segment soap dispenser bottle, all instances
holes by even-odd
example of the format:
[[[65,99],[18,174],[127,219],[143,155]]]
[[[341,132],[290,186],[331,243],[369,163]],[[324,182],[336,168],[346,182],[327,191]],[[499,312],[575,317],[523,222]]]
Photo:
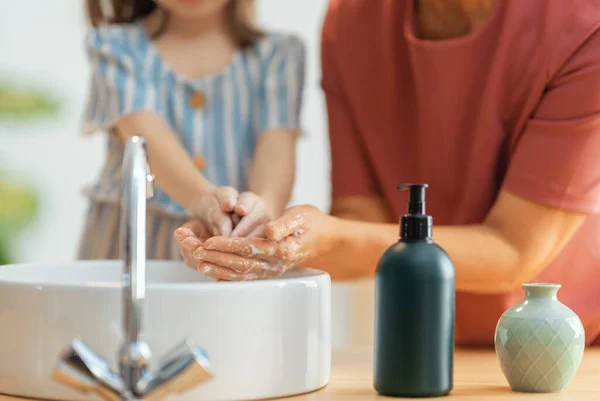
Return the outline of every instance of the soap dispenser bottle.
[[[454,322],[455,306],[455,276],[453,264],[446,252],[432,241],[432,217],[425,213],[425,194],[426,184],[406,184],[399,186],[399,190],[409,189],[408,213],[400,218],[400,240],[386,251],[378,263],[375,281],[375,346],[374,387],[380,395],[399,397],[432,397],[447,395],[453,387]]]

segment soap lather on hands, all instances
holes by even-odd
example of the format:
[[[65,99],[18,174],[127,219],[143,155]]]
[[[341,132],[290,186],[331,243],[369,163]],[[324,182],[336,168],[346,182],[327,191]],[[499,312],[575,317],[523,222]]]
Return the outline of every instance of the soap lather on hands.
[[[196,220],[188,223],[176,230],[175,235],[176,240],[181,244],[181,252],[188,266],[195,266],[197,270],[207,275],[221,280],[232,281],[257,280],[277,276],[306,262],[317,247],[316,239],[319,234],[320,219],[313,219],[316,209],[309,206],[300,206],[286,210],[281,218],[264,224],[261,229],[265,238],[253,237],[210,236],[209,231],[201,220]]]
[[[217,236],[250,237],[259,237],[264,236],[264,223],[269,220],[264,201],[258,196],[251,192],[245,192],[240,195],[233,187],[218,187],[191,202],[190,209],[198,219],[202,222],[208,233]]]

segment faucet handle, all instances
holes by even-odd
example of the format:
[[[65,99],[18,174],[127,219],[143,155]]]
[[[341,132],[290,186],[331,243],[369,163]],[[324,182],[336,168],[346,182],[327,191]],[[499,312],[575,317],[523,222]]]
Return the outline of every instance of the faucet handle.
[[[124,398],[125,391],[125,387],[121,377],[111,371],[108,362],[93,351],[90,347],[80,340],[74,339],[69,347],[62,352],[53,373],[54,380],[75,390],[84,393],[92,392],[97,394],[107,401],[118,401]]]
[[[153,372],[147,372],[142,378],[137,386],[143,395],[144,400],[155,401],[162,399],[171,393],[182,393],[206,381],[211,379],[213,375],[207,355],[205,351],[196,346],[192,340],[188,338],[168,352],[161,360],[157,369]]]
[[[138,339],[135,341],[127,342],[120,348],[119,355],[119,362],[120,376],[128,390],[135,396],[139,396],[143,394],[143,390],[139,389],[138,384],[146,372],[147,372],[151,362],[152,356],[150,349],[146,343]]]

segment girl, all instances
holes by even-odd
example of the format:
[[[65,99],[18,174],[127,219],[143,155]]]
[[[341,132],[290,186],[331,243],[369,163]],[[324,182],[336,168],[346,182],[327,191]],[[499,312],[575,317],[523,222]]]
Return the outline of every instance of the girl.
[[[87,0],[88,14],[93,27],[87,38],[87,48],[92,67],[91,95],[85,119],[85,133],[102,130],[109,132],[106,163],[96,184],[86,191],[91,203],[80,247],[80,259],[119,259],[119,193],[124,142],[134,135],[144,136],[148,144],[149,163],[158,188],[148,205],[147,254],[148,259],[180,259],[178,247],[172,239],[174,230],[192,215],[202,221],[207,235],[262,236],[264,222],[281,214],[289,199],[294,178],[295,141],[299,128],[299,117],[304,71],[304,47],[297,37],[280,34],[264,34],[251,23],[252,0]],[[232,223],[233,215],[242,217],[238,225]]]

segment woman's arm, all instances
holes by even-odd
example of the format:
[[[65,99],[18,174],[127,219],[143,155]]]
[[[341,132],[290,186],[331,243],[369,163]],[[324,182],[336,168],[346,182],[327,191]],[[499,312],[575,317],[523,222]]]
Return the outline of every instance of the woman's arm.
[[[518,288],[520,284],[534,278],[550,263],[584,221],[586,214],[548,207],[530,201],[502,190],[494,207],[482,224],[463,226],[442,226],[433,228],[433,240],[447,251],[454,263],[456,271],[456,285],[458,290],[481,293],[503,293]],[[335,257],[328,257],[326,251],[322,257],[317,256],[307,263],[342,277],[371,276],[379,259],[388,247],[398,240],[399,229],[397,224],[379,224],[335,219],[331,228],[331,250],[335,249]],[[356,204],[358,214],[363,206]]]
[[[388,223],[390,214],[384,203],[383,198],[375,196],[343,196],[345,197],[334,198],[330,210],[330,214],[341,219],[354,220],[377,223]]]
[[[398,240],[399,229],[397,224],[383,224],[347,220],[326,215],[311,206],[300,206],[287,210],[281,218],[267,224],[266,235],[268,239],[213,237],[191,254],[200,267],[209,266],[211,274],[220,279],[231,280],[251,279],[276,274],[299,265],[309,266],[327,271],[333,279],[342,280],[373,275],[378,261],[387,248]],[[434,241],[447,251],[455,265],[457,290],[481,293],[504,293],[518,288],[521,283],[531,280],[547,266],[569,240],[585,219],[585,214],[540,205],[502,190],[497,201],[486,220],[481,225],[434,227]]]

